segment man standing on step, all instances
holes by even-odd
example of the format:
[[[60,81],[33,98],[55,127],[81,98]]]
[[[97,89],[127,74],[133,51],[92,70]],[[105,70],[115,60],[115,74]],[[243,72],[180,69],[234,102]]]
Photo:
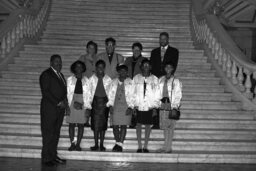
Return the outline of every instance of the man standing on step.
[[[170,46],[169,43],[169,34],[166,32],[162,32],[161,34],[160,32],[159,41],[160,47],[156,48],[151,51],[151,55],[150,59],[152,66],[152,74],[153,74],[159,78],[164,75],[166,74],[164,68],[164,64],[169,63],[171,63],[174,67],[174,73],[176,70],[177,66],[179,57],[179,53],[178,49],[175,48]],[[158,129],[159,127],[159,112],[158,114],[154,119],[154,124],[153,129]]]
[[[105,73],[106,74],[112,78],[112,79],[117,77],[117,73],[116,68],[117,65],[124,62],[124,57],[121,55],[117,53],[115,53],[116,41],[114,38],[110,37],[105,40],[105,42],[106,52],[101,53],[97,56],[97,60],[101,60],[105,61],[106,64]]]
[[[66,160],[62,159],[57,156],[57,148],[60,135],[60,132],[65,112],[67,108],[67,93],[66,82],[64,77],[62,73],[60,72],[62,67],[62,61],[60,55],[52,55],[50,61],[50,67],[41,74],[40,79],[40,85],[42,96],[40,112],[41,118],[42,145],[42,163],[48,166],[53,166],[57,164],[65,164]]]

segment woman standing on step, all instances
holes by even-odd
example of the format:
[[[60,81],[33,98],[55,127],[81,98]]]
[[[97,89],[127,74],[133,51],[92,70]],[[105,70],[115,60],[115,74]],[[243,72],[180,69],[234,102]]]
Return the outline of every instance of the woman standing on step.
[[[161,102],[160,113],[160,122],[159,120],[160,129],[164,129],[164,144],[162,148],[158,150],[158,152],[162,152],[171,153],[172,151],[172,142],[174,133],[174,129],[176,124],[176,120],[170,119],[169,118],[169,113],[170,109],[178,109],[180,106],[180,104],[182,96],[182,84],[178,79],[174,77],[175,67],[172,63],[169,62],[164,65],[164,69],[166,73],[166,75],[160,78],[159,81]]]
[[[85,74],[89,79],[95,72],[95,64],[97,60],[96,56],[98,48],[97,44],[95,42],[91,41],[89,41],[86,46],[86,48],[87,54],[83,55],[78,59],[83,62],[84,62],[87,68],[87,70]]]
[[[140,66],[142,73],[135,76],[133,80],[134,88],[134,104],[136,109],[137,121],[136,130],[138,142],[138,148],[137,152],[142,153],[140,152],[145,152],[145,153],[149,152],[148,147],[148,142],[150,137],[151,127],[153,123],[153,118],[157,113],[156,108],[158,108],[159,104],[159,97],[157,92],[159,91],[158,81],[157,77],[151,74],[151,64],[149,60],[145,59],[141,62],[141,66]],[[142,148],[141,136],[142,132],[142,125],[145,125],[145,138],[144,147]]]
[[[100,60],[96,62],[96,72],[95,72],[90,79],[90,84],[91,90],[90,88],[92,106],[91,119],[91,129],[92,129],[94,133],[94,137],[95,145],[90,149],[93,151],[98,151],[96,150],[104,151],[107,149],[104,147],[105,131],[107,130],[107,126],[109,109],[106,105],[108,101],[108,98],[107,93],[112,80],[111,79],[108,75],[106,75],[104,71],[105,71],[106,63],[102,60]],[[98,146],[98,140],[100,136],[100,146]]]
[[[120,64],[122,65],[117,66],[116,70],[117,70],[119,76],[120,77],[113,80],[110,86],[109,95],[109,100],[107,104],[110,108],[110,114],[112,115],[113,121],[113,132],[116,143],[112,150],[113,151],[119,151],[119,152],[123,151],[123,143],[125,139],[127,130],[127,125],[131,125],[131,119],[133,111],[133,88],[132,79],[128,78],[128,68],[126,65]]]
[[[87,77],[83,76],[86,70],[86,67],[84,63],[80,61],[75,61],[71,66],[71,71],[74,75],[69,77],[67,80],[67,97],[70,110],[69,114],[66,119],[67,123],[69,123],[69,135],[71,143],[71,145],[68,150],[71,151],[75,150],[77,151],[81,151],[81,149],[80,144],[83,137],[84,129],[84,125],[87,121],[88,120],[88,116],[86,116],[86,110],[91,109],[90,100],[89,81]],[[75,138],[75,129],[76,125],[78,127],[78,131],[77,140]]]

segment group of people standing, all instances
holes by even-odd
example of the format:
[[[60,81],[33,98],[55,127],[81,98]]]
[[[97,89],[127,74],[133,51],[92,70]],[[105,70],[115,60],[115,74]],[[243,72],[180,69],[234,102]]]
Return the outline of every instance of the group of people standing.
[[[128,57],[125,61],[123,56],[115,52],[116,42],[112,37],[105,40],[106,51],[97,55],[98,48],[96,43],[92,41],[87,42],[87,54],[82,56],[71,65],[72,76],[68,77],[66,81],[60,71],[62,66],[61,57],[58,55],[51,55],[51,67],[42,73],[40,77],[40,85],[42,93],[41,110],[41,125],[43,142],[42,155],[42,161],[47,165],[53,165],[56,163],[65,163],[65,160],[61,159],[57,156],[57,147],[61,126],[66,112],[66,122],[69,123],[69,135],[71,144],[68,151],[82,151],[80,145],[84,132],[84,126],[90,118],[90,124],[94,134],[94,146],[89,148],[93,151],[105,151],[104,143],[105,133],[108,127],[108,118],[113,129],[114,138],[116,142],[113,147],[112,151],[123,152],[123,144],[126,136],[127,126],[135,124],[138,143],[137,153],[148,153],[148,143],[152,127],[155,128],[160,128],[164,130],[164,137],[165,141],[163,147],[157,152],[172,152],[172,143],[173,133],[176,121],[168,118],[168,110],[175,108],[179,108],[182,95],[182,85],[178,78],[174,78],[174,73],[177,67],[179,52],[176,48],[169,46],[169,37],[168,33],[164,32],[159,35],[160,47],[152,50],[150,60],[142,56],[143,45],[138,42],[132,44],[133,57]],[[142,146],[142,128],[144,124],[145,130],[145,141]],[[75,127],[78,126],[77,136],[75,136]]]

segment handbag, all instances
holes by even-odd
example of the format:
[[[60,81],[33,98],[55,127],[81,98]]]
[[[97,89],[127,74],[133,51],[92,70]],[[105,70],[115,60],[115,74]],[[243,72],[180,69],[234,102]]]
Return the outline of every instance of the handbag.
[[[175,120],[179,120],[180,118],[180,112],[179,108],[175,109],[171,109],[169,112],[168,118],[171,119]],[[171,98],[170,98],[172,101],[172,95],[173,87],[174,79],[175,79],[174,77],[172,83]],[[170,103],[171,105],[171,102]]]

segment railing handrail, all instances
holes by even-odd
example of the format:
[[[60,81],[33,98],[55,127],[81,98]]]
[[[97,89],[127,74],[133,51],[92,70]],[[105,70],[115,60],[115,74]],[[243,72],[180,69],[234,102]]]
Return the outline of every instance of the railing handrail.
[[[4,35],[11,29],[15,26],[18,21],[25,15],[29,15],[36,16],[39,12],[43,5],[43,2],[39,7],[35,8],[31,8],[21,7],[16,9],[1,23],[0,28],[0,41]],[[23,3],[26,4],[30,2],[30,0],[28,0]],[[34,2],[35,4],[35,1]]]
[[[221,24],[218,18],[214,15],[207,14],[206,11],[204,11],[202,6],[198,0],[192,0],[193,7],[196,16],[198,20],[202,20],[204,18],[210,28],[221,43],[222,46],[232,54],[232,56],[237,63],[241,65],[245,68],[252,72],[256,71],[256,63],[246,57],[244,53],[238,48],[236,44],[233,40],[225,30]]]
[[[238,47],[236,44],[220,23],[218,18],[214,15],[206,15],[206,17],[205,18],[208,25],[212,30],[215,35],[218,39],[218,40],[225,49],[229,51],[229,53],[231,53],[234,60],[245,68],[246,68],[250,71],[256,71],[256,63],[251,60],[247,57],[245,55]]]
[[[256,80],[256,64],[245,56],[228,34],[224,29],[217,17],[213,15],[207,13],[207,11],[202,9],[202,3],[196,0],[192,0],[191,13],[191,30],[194,34],[193,35],[193,39],[195,43],[199,43],[204,50],[207,55],[209,60],[215,68],[217,73],[222,79],[222,81],[228,88],[233,93],[235,100],[240,100],[242,103],[242,108],[246,110],[256,110],[256,89],[253,82],[252,78]]]
[[[18,9],[17,9],[10,14],[7,18],[8,19],[4,20],[1,24],[0,31],[0,41],[1,39],[9,30],[13,28],[22,17],[23,16],[27,14],[34,15],[38,14],[36,13],[38,12],[34,9],[28,9],[23,7]]]

